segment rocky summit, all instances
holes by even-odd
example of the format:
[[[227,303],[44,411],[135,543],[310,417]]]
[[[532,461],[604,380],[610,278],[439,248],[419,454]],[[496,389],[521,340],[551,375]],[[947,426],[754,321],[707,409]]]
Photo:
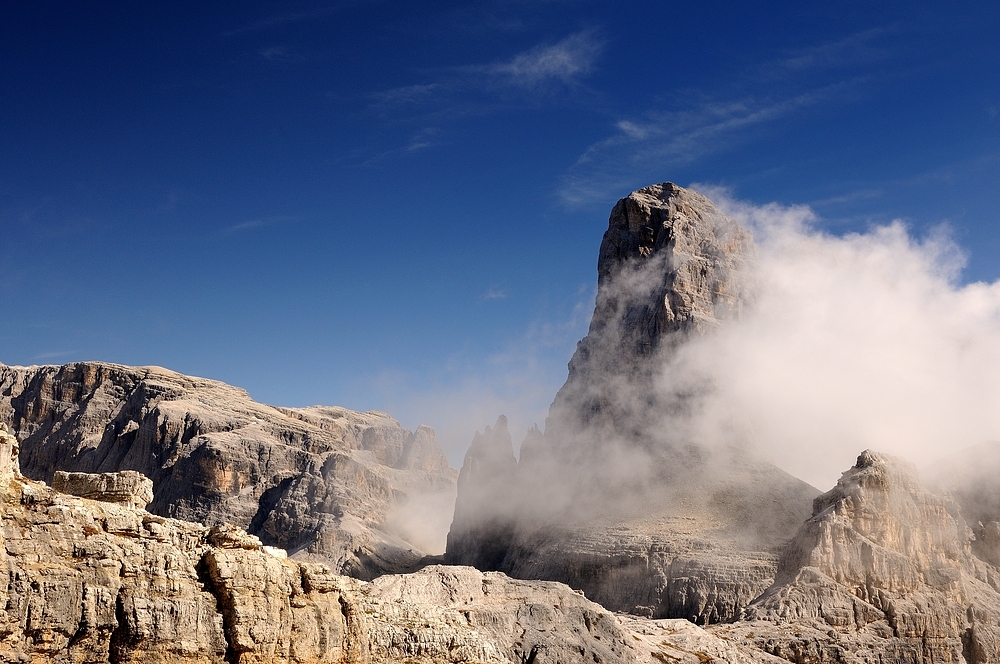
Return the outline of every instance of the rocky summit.
[[[659,369],[690,338],[710,333],[739,315],[753,296],[752,270],[757,258],[750,233],[697,192],[666,183],[635,191],[615,205],[599,252],[597,300],[590,328],[570,362],[568,379],[554,400],[544,433],[534,429],[527,435],[517,461],[504,418],[476,438],[468,452],[459,479],[459,495],[445,560],[500,570],[517,577],[561,580],[612,609],[659,618],[683,618],[702,624],[731,620],[774,581],[780,550],[809,515],[810,502],[820,492],[757,457],[740,439],[705,442],[690,439],[682,425],[696,395],[659,390]]]
[[[94,492],[109,495],[110,482],[132,482],[123,475],[101,480],[101,473],[131,470],[152,480],[151,493],[143,498],[153,514],[212,525],[226,523],[245,528],[267,544],[288,550],[296,558],[323,561],[335,570],[361,578],[417,569],[428,553],[441,554],[455,493],[456,477],[429,427],[407,431],[388,415],[378,412],[360,413],[337,407],[277,408],[255,402],[243,390],[215,381],[187,376],[156,367],[137,368],[89,361],[63,366],[13,367],[0,365],[0,421],[9,422],[20,444],[21,469],[26,476],[89,498],[91,494],[70,488],[90,481]],[[99,476],[87,479],[77,473]]]

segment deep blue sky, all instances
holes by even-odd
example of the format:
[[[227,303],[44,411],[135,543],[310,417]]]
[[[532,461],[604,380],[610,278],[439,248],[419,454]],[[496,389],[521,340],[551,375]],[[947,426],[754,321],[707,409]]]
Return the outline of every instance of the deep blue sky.
[[[723,185],[741,200],[810,204],[835,234],[902,217],[917,234],[945,222],[970,256],[964,280],[996,280],[1000,273],[1000,9],[996,2],[942,3],[705,3],[481,2],[401,3],[356,1],[333,3],[107,3],[5,2],[0,5],[0,293],[0,361],[9,364],[59,363],[87,359],[163,366],[240,385],[261,401],[286,405],[330,404],[389,410],[409,426],[428,421],[456,448],[503,409],[520,412],[522,430],[540,416],[565,376],[565,363],[586,327],[594,289],[597,250],[611,204],[634,188],[665,180]]]

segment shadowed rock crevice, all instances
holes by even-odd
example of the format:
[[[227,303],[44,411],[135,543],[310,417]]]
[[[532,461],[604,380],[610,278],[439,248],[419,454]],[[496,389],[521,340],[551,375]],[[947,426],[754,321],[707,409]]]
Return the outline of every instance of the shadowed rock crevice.
[[[238,664],[239,657],[233,646],[233,625],[231,607],[227,616],[227,608],[224,604],[224,598],[215,584],[210,573],[206,556],[203,555],[195,564],[194,569],[202,590],[213,598],[215,609],[222,622],[222,632],[225,642],[224,661],[228,664]]]
[[[292,476],[284,479],[276,485],[264,491],[258,501],[259,507],[257,512],[251,520],[247,529],[251,534],[259,535],[259,532],[278,504],[281,498],[288,489],[294,479]]]
[[[139,641],[135,634],[131,634],[128,629],[128,620],[125,612],[124,597],[124,588],[122,588],[116,597],[115,606],[115,614],[117,625],[109,637],[108,660],[109,664],[126,664],[129,660],[129,653],[136,649]]]

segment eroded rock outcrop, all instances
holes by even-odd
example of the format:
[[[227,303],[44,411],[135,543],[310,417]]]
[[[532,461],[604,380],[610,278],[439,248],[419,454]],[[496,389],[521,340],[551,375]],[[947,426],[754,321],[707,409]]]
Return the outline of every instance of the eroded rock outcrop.
[[[698,393],[663,389],[660,373],[677,349],[693,336],[708,334],[738,316],[751,298],[755,251],[750,234],[699,193],[666,183],[635,191],[614,206],[598,259],[598,294],[590,328],[570,362],[568,379],[553,402],[544,432],[530,431],[514,468],[509,439],[498,445],[503,454],[487,454],[481,436],[466,455],[446,560],[503,570],[516,577],[562,580],[613,610],[708,623],[731,619],[773,582],[779,551],[808,516],[811,499],[820,492],[754,456],[741,439],[697,441],[683,425]]]
[[[749,638],[766,651],[796,662],[967,662],[978,664],[1000,661],[1000,570],[972,555],[973,535],[953,501],[924,489],[914,468],[902,460],[866,450],[832,490],[815,499],[812,518],[804,524],[781,557],[776,584],[745,610],[742,623],[722,628],[719,633],[735,638]]]
[[[53,477],[52,486],[56,491],[95,500],[126,504],[142,510],[153,500],[153,482],[140,473],[126,470],[117,472],[96,474],[86,473],[71,473],[63,471],[56,471]]]
[[[0,365],[0,421],[11,422],[20,442],[21,471],[28,477],[53,483],[56,471],[96,474],[131,469],[151,479],[155,486],[149,510],[155,514],[205,523],[232,523],[252,531],[267,544],[289,550],[295,556],[325,562],[337,570],[367,579],[381,573],[413,570],[428,553],[442,552],[457,479],[428,427],[410,433],[384,412],[359,413],[336,407],[275,408],[254,402],[245,391],[219,382],[186,376],[155,367],[136,368],[102,363],[76,363],[63,366],[11,367]],[[407,510],[420,510],[425,530],[413,530]]]
[[[248,664],[448,663],[599,662],[610,664],[676,662],[771,662],[766,654],[725,642],[696,628],[620,619],[562,584],[520,581],[466,567],[430,566],[410,575],[385,575],[369,583],[334,573],[327,565],[292,560],[239,528],[219,525],[212,527],[154,515],[129,505],[70,496],[6,471],[0,479],[0,575],[0,662],[70,662]]]

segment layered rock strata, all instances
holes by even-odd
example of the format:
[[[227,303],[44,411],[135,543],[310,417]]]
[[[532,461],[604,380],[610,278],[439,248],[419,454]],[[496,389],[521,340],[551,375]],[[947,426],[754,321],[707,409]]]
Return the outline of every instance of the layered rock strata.
[[[71,473],[63,471],[56,471],[53,477],[52,487],[57,491],[77,496],[110,502],[123,503],[143,510],[153,499],[153,482],[136,471],[123,471],[97,474],[85,473]]]
[[[832,490],[815,499],[812,518],[805,523],[782,555],[776,584],[744,610],[741,622],[720,628],[716,633],[736,640],[747,639],[768,652],[794,662],[891,662],[895,663],[966,662],[976,664],[1000,661],[1000,570],[973,555],[974,533],[968,528],[955,502],[925,490],[910,463],[866,450]]]
[[[457,479],[428,427],[409,432],[383,412],[359,413],[336,407],[276,408],[254,402],[245,391],[216,381],[190,377],[155,367],[136,368],[102,363],[76,363],[63,366],[11,367],[0,365],[0,421],[10,422],[20,441],[21,468],[26,476],[51,483],[84,481],[55,475],[59,471],[94,474],[131,469],[152,479],[155,489],[148,507],[151,513],[208,524],[233,523],[249,530],[267,544],[289,550],[295,557],[319,560],[340,571],[363,578],[417,568],[427,553],[442,552]],[[427,527],[412,528],[417,521]]]
[[[513,580],[500,573],[482,573],[472,568],[432,566],[410,575],[385,575],[369,583],[336,574],[326,565],[291,560],[280,550],[261,545],[260,539],[236,527],[203,525],[154,515],[126,504],[69,496],[15,475],[9,456],[0,474],[0,571],[6,578],[0,589],[0,662],[101,663],[289,664],[410,662],[414,664],[549,662],[617,664],[667,662],[775,662],[767,654],[727,643],[694,627],[620,619],[562,584]]]
[[[713,331],[738,316],[751,299],[755,251],[750,234],[701,195],[666,182],[633,192],[614,206],[599,254],[597,300],[590,328],[570,362],[568,379],[554,400],[544,432],[530,431],[515,467],[512,443],[504,421],[478,438],[466,455],[446,561],[502,570],[520,578],[540,578],[564,581],[614,610],[707,623],[731,619],[773,582],[779,551],[809,514],[810,502],[820,492],[756,457],[738,436],[723,440],[698,440],[687,425],[701,390],[664,388],[663,368],[687,340]]]

